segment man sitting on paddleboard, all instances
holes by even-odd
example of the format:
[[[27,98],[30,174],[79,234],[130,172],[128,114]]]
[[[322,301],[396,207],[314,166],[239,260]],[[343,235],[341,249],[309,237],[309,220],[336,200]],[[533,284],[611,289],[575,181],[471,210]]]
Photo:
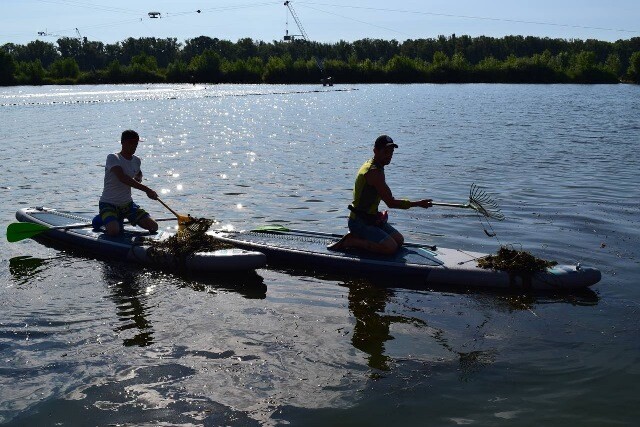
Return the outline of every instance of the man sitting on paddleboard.
[[[145,192],[149,198],[155,200],[158,196],[155,191],[142,184],[141,159],[134,155],[140,139],[138,133],[132,130],[125,130],[121,136],[121,142],[122,148],[120,152],[109,154],[106,160],[103,191],[99,203],[100,214],[94,219],[94,228],[99,228],[103,223],[108,235],[114,236],[120,233],[123,219],[127,218],[132,225],[137,225],[152,232],[157,231],[158,225],[146,211],[133,202],[131,188],[135,188]]]
[[[387,223],[387,211],[379,212],[378,207],[382,199],[389,208],[407,209],[417,206],[427,208],[432,206],[431,199],[412,201],[405,199],[395,199],[385,180],[384,166],[390,164],[395,148],[399,147],[388,135],[381,135],[376,139],[373,151],[375,156],[363,164],[359,170],[357,175],[353,192],[353,203],[348,207],[351,211],[348,222],[350,232],[337,242],[328,246],[328,249],[338,251],[351,248],[362,249],[372,252],[391,255],[404,243],[404,236]]]

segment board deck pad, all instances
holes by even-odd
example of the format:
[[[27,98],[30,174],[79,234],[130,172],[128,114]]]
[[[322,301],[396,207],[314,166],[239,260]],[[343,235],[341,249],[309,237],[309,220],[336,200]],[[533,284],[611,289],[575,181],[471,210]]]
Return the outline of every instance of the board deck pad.
[[[329,250],[327,246],[339,240],[343,236],[312,231],[282,228],[270,230],[255,229],[248,231],[223,231],[219,230],[211,232],[215,237],[240,247],[265,253],[269,262],[283,264],[293,267],[300,266],[328,270],[334,272],[374,274],[386,274],[394,276],[412,276],[421,280],[424,284],[462,286],[471,288],[476,287],[490,287],[524,289],[549,289],[554,290],[580,288],[590,286],[598,282],[602,276],[596,268],[565,265],[560,265],[542,272],[532,273],[523,273],[499,271],[477,267],[477,259],[487,254],[458,249],[442,248],[426,244],[406,243],[393,255],[381,255],[355,250],[337,251]]]
[[[263,253],[236,248],[194,253],[180,258],[168,254],[151,253],[148,240],[160,241],[171,237],[174,233],[161,230],[154,233],[127,224],[118,236],[108,236],[102,229],[94,230],[90,225],[81,228],[52,229],[37,236],[36,239],[44,239],[104,258],[114,258],[166,269],[203,273],[245,271],[258,269],[266,264],[266,257]],[[21,209],[16,214],[16,218],[23,222],[30,222],[51,227],[70,227],[91,223],[91,219],[79,214],[43,207]]]

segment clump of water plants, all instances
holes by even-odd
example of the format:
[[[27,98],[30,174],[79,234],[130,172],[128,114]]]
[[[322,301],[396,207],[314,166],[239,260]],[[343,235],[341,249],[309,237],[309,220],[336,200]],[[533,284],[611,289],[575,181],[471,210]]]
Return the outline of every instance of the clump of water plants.
[[[519,251],[502,245],[495,255],[488,255],[477,260],[477,265],[482,268],[514,272],[528,272],[532,273],[546,270],[548,268],[557,265],[557,262],[538,258],[526,251]]]
[[[205,233],[215,221],[204,218],[193,218],[187,223],[182,225],[176,234],[164,240],[148,240],[150,247],[148,252],[151,257],[173,256],[180,259],[184,259],[189,256],[197,252],[210,252],[216,250],[234,248],[231,244],[221,241]]]

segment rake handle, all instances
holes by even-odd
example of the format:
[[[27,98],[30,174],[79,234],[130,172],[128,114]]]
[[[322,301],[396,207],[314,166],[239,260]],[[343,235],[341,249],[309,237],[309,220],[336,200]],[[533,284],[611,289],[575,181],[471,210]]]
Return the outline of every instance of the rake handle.
[[[179,219],[182,217],[172,209],[159,198],[155,199],[159,202],[166,208],[174,215]]]
[[[435,206],[458,207],[456,208],[470,208],[472,207],[468,204],[444,203],[446,202],[432,202],[432,205]]]

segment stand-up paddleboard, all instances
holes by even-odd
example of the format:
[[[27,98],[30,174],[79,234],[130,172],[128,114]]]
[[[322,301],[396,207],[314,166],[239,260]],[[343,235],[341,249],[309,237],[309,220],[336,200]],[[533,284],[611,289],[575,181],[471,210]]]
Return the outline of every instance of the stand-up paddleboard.
[[[151,255],[149,244],[144,241],[148,239],[163,240],[174,234],[163,231],[152,233],[125,224],[123,232],[117,236],[109,236],[100,230],[94,230],[90,227],[73,228],[81,224],[91,223],[91,219],[73,213],[42,207],[21,209],[15,213],[19,221],[37,224],[48,227],[55,227],[36,235],[36,240],[42,239],[63,244],[72,248],[87,252],[99,257],[125,260],[166,269],[199,273],[248,271],[263,267],[266,263],[266,256],[259,252],[240,249],[224,249],[208,252],[197,252],[182,259],[169,255]]]
[[[333,234],[266,226],[250,231],[213,231],[209,233],[221,240],[242,248],[259,251],[266,255],[269,263],[290,266],[321,268],[326,271],[367,274],[385,274],[395,276],[412,276],[425,285],[447,285],[466,288],[481,287],[545,290],[558,290],[584,288],[597,283],[601,278],[601,272],[594,268],[577,265],[559,265],[542,272],[532,273],[517,273],[484,269],[477,266],[477,259],[487,254],[408,243],[401,247],[397,253],[391,256],[377,255],[362,251],[350,250],[339,252],[328,250],[326,246],[339,240],[342,236]]]

